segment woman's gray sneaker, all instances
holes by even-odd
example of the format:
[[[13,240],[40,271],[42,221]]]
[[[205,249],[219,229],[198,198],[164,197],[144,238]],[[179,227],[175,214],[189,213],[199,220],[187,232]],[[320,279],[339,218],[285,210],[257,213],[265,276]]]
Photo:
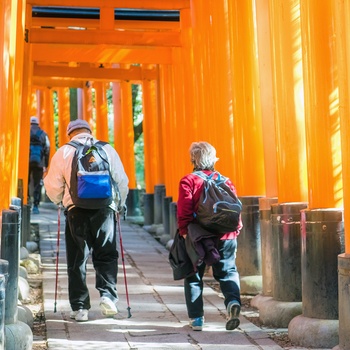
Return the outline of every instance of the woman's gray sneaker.
[[[240,312],[240,308],[241,310],[240,304],[236,301],[232,301],[228,304],[227,308],[228,316],[228,320],[226,324],[226,330],[233,330],[237,328],[239,326],[240,322],[239,318]]]

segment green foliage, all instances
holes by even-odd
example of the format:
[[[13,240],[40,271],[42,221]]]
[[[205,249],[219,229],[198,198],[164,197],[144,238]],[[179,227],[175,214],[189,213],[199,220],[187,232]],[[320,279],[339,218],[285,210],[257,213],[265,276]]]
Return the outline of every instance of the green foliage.
[[[135,142],[134,146],[135,158],[136,176],[137,186],[140,190],[145,188],[144,169],[144,140],[143,135],[142,133],[136,142]]]
[[[132,94],[132,107],[133,111],[134,131],[134,146],[135,168],[137,187],[141,189],[145,188],[144,175],[144,149],[143,128],[142,130],[143,122],[142,95],[142,86],[138,84],[131,84]],[[114,119],[113,102],[113,98],[112,83],[107,91],[108,118],[109,128],[109,139],[111,144],[114,145]]]
[[[134,126],[134,145],[135,167],[137,186],[140,189],[144,189],[145,185],[144,176],[144,149],[143,126],[142,90],[142,86],[139,84],[131,84],[132,92],[132,102]],[[109,134],[109,141],[113,147],[114,145],[114,122],[113,99],[112,83],[111,82],[107,92],[108,124]],[[56,149],[58,149],[59,144],[58,131],[59,120],[58,113],[59,113],[58,106],[58,96],[57,91],[53,91],[53,105]],[[92,93],[93,113],[93,118],[95,118],[95,94],[93,89]]]
[[[59,126],[58,107],[58,96],[57,91],[53,91],[53,106],[54,120],[54,124],[55,142],[55,149],[57,150],[59,147],[59,138],[58,134],[59,130]]]

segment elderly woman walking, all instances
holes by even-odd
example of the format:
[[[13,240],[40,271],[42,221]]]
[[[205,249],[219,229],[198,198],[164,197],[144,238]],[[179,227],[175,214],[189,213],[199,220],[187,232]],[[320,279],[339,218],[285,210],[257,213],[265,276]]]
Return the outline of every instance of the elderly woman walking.
[[[240,322],[239,317],[241,305],[239,275],[235,261],[237,245],[237,237],[242,227],[242,223],[240,218],[238,228],[233,232],[229,232],[218,235],[216,242],[216,247],[220,257],[212,265],[213,277],[219,282],[222,294],[224,295],[224,302],[228,315],[226,326],[226,330],[234,330],[239,326]],[[189,173],[180,180],[179,187],[179,193],[177,205],[177,218],[179,233],[185,239],[189,232],[188,226],[196,222],[195,215],[203,188],[205,180],[193,173]],[[205,262],[201,262],[196,268],[196,273],[191,276],[184,279],[184,291],[188,315],[190,319],[189,326],[196,331],[202,331],[204,320],[203,289],[203,277],[206,265]],[[215,172],[215,163],[219,160],[216,156],[216,149],[210,144],[206,142],[195,142],[189,147],[190,159],[193,166],[193,171],[200,171],[209,176]],[[231,181],[227,178],[226,183],[234,194],[237,195],[235,187]]]

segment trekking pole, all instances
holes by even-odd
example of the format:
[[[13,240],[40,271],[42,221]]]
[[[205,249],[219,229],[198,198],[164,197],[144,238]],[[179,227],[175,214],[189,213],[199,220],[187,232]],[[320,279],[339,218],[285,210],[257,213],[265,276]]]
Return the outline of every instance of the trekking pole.
[[[126,272],[124,256],[124,252],[122,240],[122,236],[120,224],[120,215],[118,211],[116,215],[117,219],[117,223],[120,241],[120,248],[121,252],[123,269],[124,275],[124,280],[126,292],[127,305],[129,306],[127,307],[128,313],[128,317],[129,319],[132,315],[131,314],[131,310],[129,300],[128,288],[127,283]]]
[[[57,218],[58,224],[57,238],[56,251],[56,273],[55,288],[54,307],[54,313],[56,313],[57,298],[58,280],[58,270],[59,254],[60,236],[60,224],[61,204],[59,204],[58,209],[58,220]]]

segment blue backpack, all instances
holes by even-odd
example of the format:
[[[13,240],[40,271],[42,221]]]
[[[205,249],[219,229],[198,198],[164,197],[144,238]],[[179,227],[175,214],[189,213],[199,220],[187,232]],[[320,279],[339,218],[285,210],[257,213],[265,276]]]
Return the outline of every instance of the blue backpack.
[[[41,136],[43,132],[44,131],[40,129],[35,133],[31,133],[30,138],[30,155],[29,157],[30,165],[39,166],[44,155],[44,148],[43,144],[41,140]]]
[[[222,233],[235,232],[239,224],[240,215],[242,208],[241,202],[226,183],[228,179],[220,174],[219,172],[213,172],[212,174],[208,175],[201,171],[192,172],[193,174],[203,179],[204,183],[197,210],[194,216],[199,224],[206,229],[213,232]]]
[[[99,141],[92,145],[82,144],[76,141],[71,141],[66,144],[76,147],[76,150],[72,160],[72,169],[69,189],[70,195],[75,206],[86,209],[98,209],[108,207],[113,201],[113,186],[118,194],[117,187],[110,173],[110,167],[107,155],[103,148],[106,142]]]

